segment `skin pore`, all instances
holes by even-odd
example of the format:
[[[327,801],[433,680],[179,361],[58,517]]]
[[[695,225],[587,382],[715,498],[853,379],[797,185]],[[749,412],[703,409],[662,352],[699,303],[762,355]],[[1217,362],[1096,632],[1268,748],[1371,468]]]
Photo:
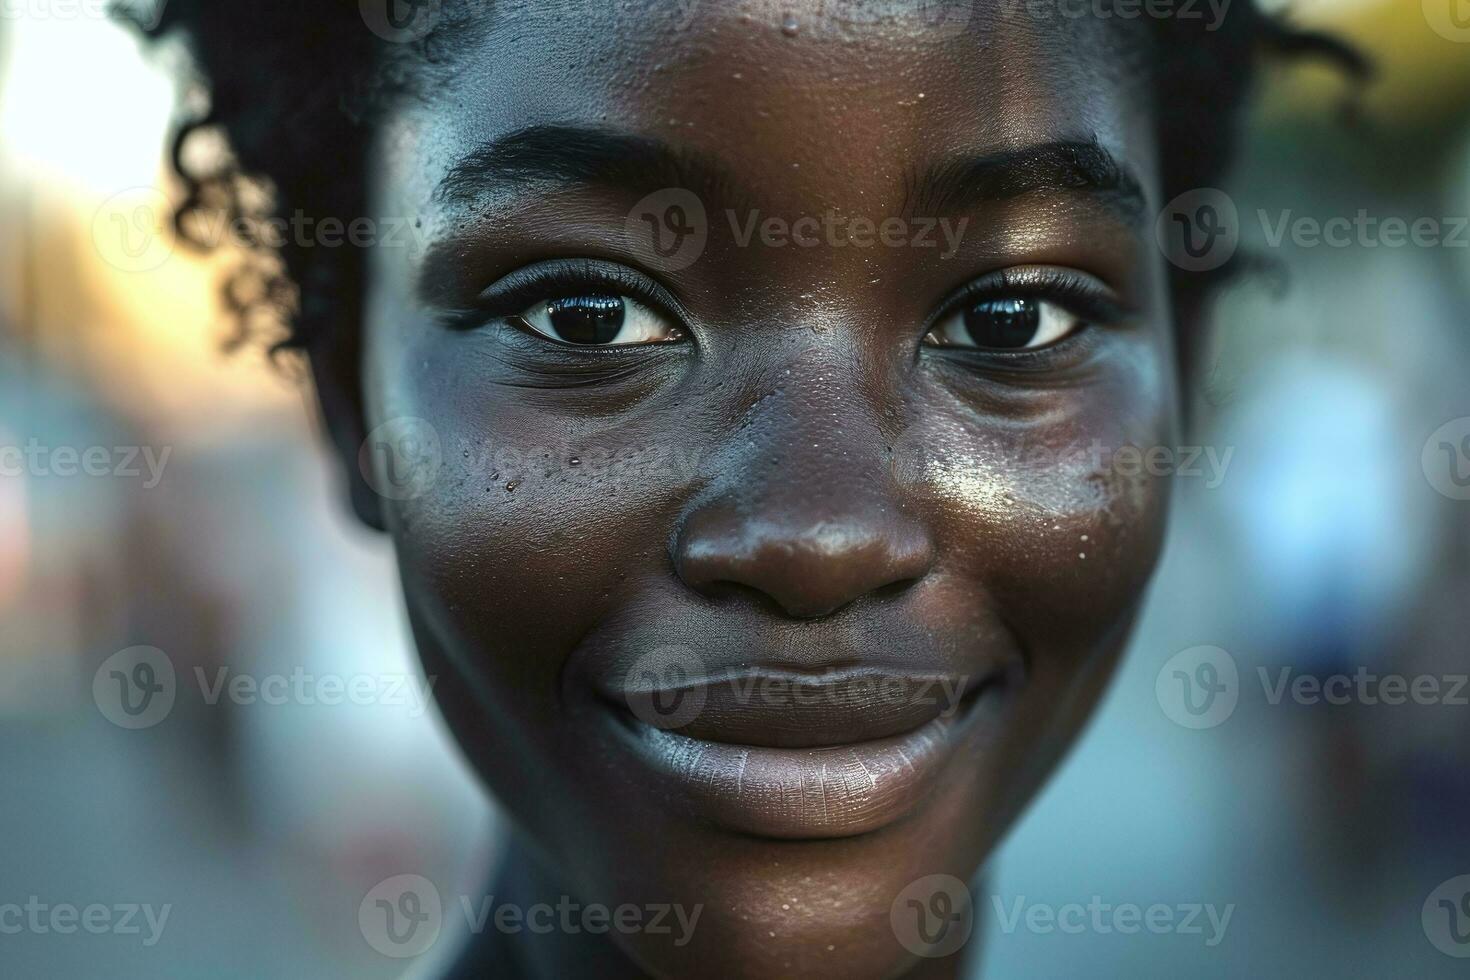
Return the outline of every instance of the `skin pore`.
[[[937,873],[969,881],[1077,734],[1112,672],[1157,557],[1166,507],[1165,481],[1116,471],[1092,447],[1171,445],[1178,400],[1166,275],[1147,217],[1158,204],[1156,154],[1145,93],[1117,67],[1132,27],[1085,17],[1028,20],[1024,5],[963,4],[964,28],[905,4],[731,2],[633,7],[584,1],[503,8],[432,67],[434,81],[388,111],[371,162],[374,213],[417,222],[413,245],[373,250],[362,338],[312,350],[322,401],[352,470],[365,434],[397,419],[425,419],[439,439],[444,465],[429,487],[405,500],[355,493],[364,516],[393,534],[416,641],[450,727],[514,825],[505,885],[519,900],[702,907],[693,933],[521,936],[518,956],[550,975],[594,961],[603,975],[858,976],[953,975],[961,956],[922,961],[896,936],[889,909],[909,883]],[[713,675],[820,681],[836,709],[746,705],[712,690],[681,737],[649,728],[624,698],[633,665],[669,649]],[[668,261],[630,231],[639,202],[671,187],[692,194],[703,210],[704,246],[692,262]],[[546,304],[581,297],[620,309],[642,343],[591,346],[545,336],[558,323],[588,326]],[[987,302],[989,336],[1005,335],[1006,311],[1034,309],[1056,338],[1035,348],[978,349],[964,312]],[[903,230],[834,245],[822,223],[826,216],[904,221]],[[941,723],[909,710],[920,680],[952,681],[956,711]],[[815,246],[761,235],[760,221],[781,220]],[[504,956],[491,929],[468,958]],[[852,680],[896,678],[881,696]]]

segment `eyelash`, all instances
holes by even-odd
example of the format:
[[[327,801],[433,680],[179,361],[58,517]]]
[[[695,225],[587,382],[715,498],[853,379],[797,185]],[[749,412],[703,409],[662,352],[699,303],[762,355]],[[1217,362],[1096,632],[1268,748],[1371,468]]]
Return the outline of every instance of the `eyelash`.
[[[533,304],[550,298],[595,291],[628,296],[683,324],[689,322],[689,316],[673,296],[647,277],[626,267],[591,259],[562,259],[518,270],[483,293],[472,308],[448,313],[450,325],[460,329],[476,329],[491,321],[516,317]],[[584,351],[606,350],[611,348],[586,347]]]
[[[1096,325],[1115,323],[1129,318],[1131,312],[1093,277],[1079,271],[1060,267],[1013,267],[970,280],[943,302],[924,326],[925,335],[947,317],[967,306],[984,301],[1011,298],[1029,298],[1058,304],[1081,319],[1084,324],[1072,337]],[[1013,356],[1038,353],[1033,350],[1014,352]],[[1007,352],[997,351],[1003,357]]]
[[[600,291],[629,296],[684,325],[691,319],[680,303],[666,290],[646,276],[619,264],[591,259],[561,259],[518,270],[483,293],[472,308],[447,313],[447,323],[455,329],[474,330],[492,321],[513,318],[535,303],[555,296]],[[1120,322],[1131,316],[1129,309],[1115,298],[1093,277],[1076,270],[1058,267],[1016,267],[1002,270],[971,280],[950,295],[926,321],[920,336],[927,335],[938,322],[969,304],[1004,298],[1023,297],[1057,303],[1085,321],[1072,338],[1096,325]],[[1019,358],[1038,355],[1051,347],[1028,351],[982,351],[985,356]],[[953,347],[946,352],[977,353]],[[584,351],[612,350],[586,347]],[[1064,339],[1052,347],[1065,345]]]

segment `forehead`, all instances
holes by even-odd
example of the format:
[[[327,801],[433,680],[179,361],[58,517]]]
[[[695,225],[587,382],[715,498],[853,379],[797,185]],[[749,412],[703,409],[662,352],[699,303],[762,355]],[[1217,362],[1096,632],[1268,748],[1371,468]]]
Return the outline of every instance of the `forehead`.
[[[1147,121],[1150,103],[1134,69],[1144,28],[1098,17],[1062,16],[1067,4],[1011,0],[565,0],[490,5],[486,0],[467,0],[453,19],[447,10],[433,65],[420,65],[429,80],[391,116],[386,167],[379,175],[413,202],[427,202],[458,159],[506,133],[544,125],[593,127],[639,134],[716,161],[772,202],[819,199],[839,206],[860,195],[871,205],[901,193],[904,181],[921,159],[1002,151],[1054,139],[1096,139],[1140,175],[1154,173]]]

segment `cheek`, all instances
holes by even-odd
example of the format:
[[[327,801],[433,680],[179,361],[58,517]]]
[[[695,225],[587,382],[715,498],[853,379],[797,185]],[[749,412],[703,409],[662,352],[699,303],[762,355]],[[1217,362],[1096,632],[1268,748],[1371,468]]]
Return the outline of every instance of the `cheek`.
[[[502,672],[502,680],[549,690],[564,654],[628,594],[646,583],[647,572],[667,567],[667,532],[680,495],[697,462],[697,449],[679,442],[680,431],[664,431],[657,423],[674,412],[640,412],[637,418],[573,416],[547,407],[554,395],[489,384],[474,341],[456,342],[429,329],[398,334],[421,339],[371,345],[379,416],[428,419],[440,443],[441,467],[422,493],[390,503],[390,519],[411,604],[449,653],[474,650],[474,669]]]
[[[1060,649],[1088,647],[1134,609],[1159,555],[1171,479],[1161,455],[1172,443],[1176,399],[1163,349],[1144,353],[1114,367],[1094,385],[1046,392],[1028,409],[997,415],[977,412],[970,401],[937,386],[925,394],[928,402],[900,442],[899,467],[930,511],[955,576],[980,581],[996,612],[1034,646]]]

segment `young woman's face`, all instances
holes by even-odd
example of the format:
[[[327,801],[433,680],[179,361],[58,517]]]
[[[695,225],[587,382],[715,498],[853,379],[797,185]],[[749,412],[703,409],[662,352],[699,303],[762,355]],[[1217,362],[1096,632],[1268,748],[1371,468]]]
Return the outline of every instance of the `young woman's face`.
[[[1170,315],[1148,214],[1158,185],[1145,90],[1126,75],[1119,26],[1091,18],[1002,19],[1003,5],[718,2],[542,4],[487,16],[484,35],[443,48],[430,85],[389,113],[373,163],[375,212],[418,222],[415,246],[374,252],[362,379],[367,429],[436,437],[443,461],[429,480],[380,501],[397,548],[416,638],[450,725],[522,836],[579,902],[702,905],[693,938],[649,933],[611,935],[646,969],[845,976],[893,974],[914,958],[889,918],[904,887],[930,874],[970,878],[1086,720],[1113,668],[1156,557],[1165,507],[1165,483],[1114,462],[1114,449],[1168,445],[1176,407]]]

